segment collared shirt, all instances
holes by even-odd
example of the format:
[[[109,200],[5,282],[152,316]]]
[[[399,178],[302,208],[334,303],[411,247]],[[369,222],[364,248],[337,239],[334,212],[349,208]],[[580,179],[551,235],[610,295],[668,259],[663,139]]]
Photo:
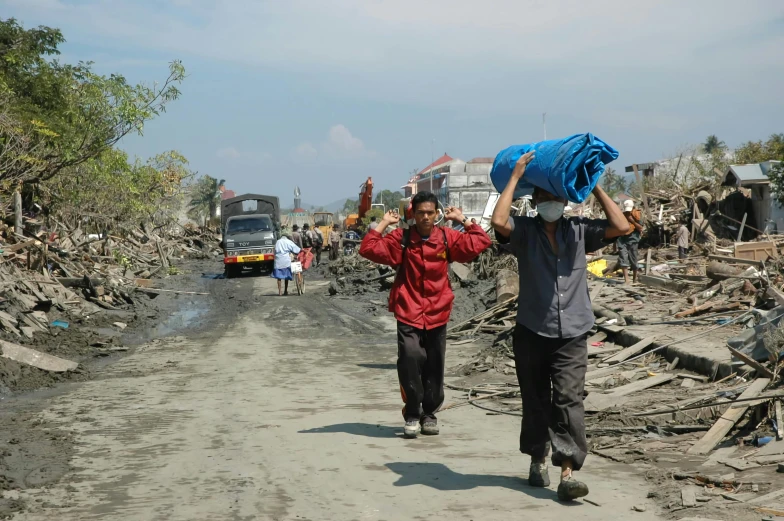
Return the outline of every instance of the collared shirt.
[[[317,242],[323,243],[324,242],[324,238],[323,233],[319,228],[314,228],[314,233],[315,235],[314,240]]]
[[[689,230],[685,225],[681,225],[677,233],[677,246],[681,248],[688,248],[689,244]]]
[[[369,226],[370,231],[371,230],[375,230],[378,226],[378,222],[371,222]]]
[[[329,239],[330,243],[339,243],[340,241],[340,236],[341,238],[340,232],[334,230],[329,232]]]
[[[519,217],[509,217],[512,230],[508,241],[518,260],[520,290],[519,290],[517,322],[541,336],[556,338],[573,338],[585,333],[592,327],[594,320],[587,283],[585,254],[601,248],[608,223],[606,219],[589,219],[581,217],[561,218],[555,231],[559,254],[555,254],[546,235],[541,218]],[[507,242],[502,236],[497,235],[500,243]]]
[[[300,251],[300,247],[296,245],[293,241],[285,237],[281,237],[276,243],[274,248],[275,254],[275,258],[274,265],[275,269],[283,269],[291,267],[291,261],[290,254],[298,254]]]

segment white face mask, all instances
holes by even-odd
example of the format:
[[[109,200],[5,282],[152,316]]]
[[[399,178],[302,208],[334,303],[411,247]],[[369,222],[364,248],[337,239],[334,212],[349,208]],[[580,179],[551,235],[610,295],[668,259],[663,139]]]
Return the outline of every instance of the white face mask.
[[[558,201],[546,201],[537,204],[536,208],[538,213],[545,221],[552,222],[556,221],[562,217],[565,209],[565,204]]]

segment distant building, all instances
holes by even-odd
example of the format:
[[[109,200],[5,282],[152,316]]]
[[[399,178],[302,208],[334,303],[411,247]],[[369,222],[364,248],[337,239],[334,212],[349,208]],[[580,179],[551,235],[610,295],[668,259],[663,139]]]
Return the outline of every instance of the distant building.
[[[771,160],[760,163],[737,165],[730,165],[723,176],[722,185],[726,186],[749,189],[752,215],[747,217],[747,224],[761,230],[766,230],[770,233],[779,233],[784,232],[784,208],[771,193],[770,181],[768,175],[773,167],[781,165],[782,161],[775,161]],[[735,216],[737,220],[743,216]]]
[[[495,158],[489,157],[478,157],[466,162],[460,159],[445,154],[411,178],[407,184],[402,187],[405,197],[410,197],[421,191],[431,191],[431,182],[433,191],[444,205],[449,205],[459,207],[465,216],[480,221],[490,196],[498,193],[490,180],[490,171]]]
[[[498,193],[490,180],[490,173],[494,159],[490,157],[477,157],[465,163],[454,165],[450,172],[447,180],[448,204],[460,208],[465,216],[469,218],[476,218],[478,223],[481,219],[490,195]]]
[[[443,186],[444,179],[443,173],[449,170],[448,165],[455,160],[445,153],[445,154],[423,169],[410,179],[407,184],[401,187],[404,191],[404,197],[411,197],[421,191],[432,191],[437,194]]]

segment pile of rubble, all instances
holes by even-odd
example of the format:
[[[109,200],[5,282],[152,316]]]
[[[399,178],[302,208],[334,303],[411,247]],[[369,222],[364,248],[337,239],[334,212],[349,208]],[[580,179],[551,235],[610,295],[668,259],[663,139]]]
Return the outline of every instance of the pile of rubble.
[[[49,337],[103,311],[120,312],[133,306],[139,295],[156,296],[164,290],[153,288],[152,278],[178,273],[172,263],[178,258],[220,255],[219,240],[211,231],[204,232],[192,227],[185,227],[176,235],[164,237],[150,230],[127,230],[121,235],[87,235],[80,230],[52,229],[34,232],[27,230],[28,236],[20,237],[6,228],[0,241],[0,343],[3,358],[45,371],[64,372],[76,370],[78,363],[48,354],[58,349],[48,341],[36,341],[36,333]],[[2,376],[7,373],[0,362],[0,391],[4,385]],[[16,343],[34,344],[44,350],[39,351]],[[113,323],[120,330],[127,325],[115,319]]]
[[[710,513],[730,502],[766,513],[784,513],[784,490],[767,495],[775,469],[784,472],[784,429],[782,377],[784,334],[778,324],[784,313],[784,264],[780,258],[778,241],[762,240],[737,243],[710,255],[678,260],[675,248],[644,249],[639,256],[644,259],[638,284],[625,285],[613,276],[616,259],[613,255],[593,255],[589,262],[589,288],[596,323],[588,339],[589,366],[586,377],[587,430],[593,454],[645,467],[651,476],[675,478],[671,487],[661,485],[661,498],[673,512],[687,507]],[[492,343],[451,372],[475,382],[477,373],[488,373],[487,379],[503,383],[463,389],[466,402],[495,413],[522,415],[519,394],[515,389],[515,364],[512,341],[518,298],[512,295],[467,320],[449,326],[448,337],[452,346],[490,337]],[[491,266],[482,268],[487,273],[503,273]]]

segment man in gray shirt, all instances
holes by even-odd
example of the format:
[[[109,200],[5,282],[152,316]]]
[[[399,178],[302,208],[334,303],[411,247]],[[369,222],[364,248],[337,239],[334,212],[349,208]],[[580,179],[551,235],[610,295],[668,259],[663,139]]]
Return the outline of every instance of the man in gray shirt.
[[[520,451],[531,456],[529,479],[530,486],[547,487],[550,483],[546,458],[552,447],[552,465],[561,467],[561,480],[557,493],[560,500],[572,500],[587,495],[588,487],[573,477],[571,472],[581,469],[587,453],[584,419],[583,394],[587,360],[587,334],[594,322],[587,282],[585,254],[601,248],[605,239],[612,239],[628,232],[628,223],[620,209],[598,185],[593,192],[608,219],[564,218],[563,213],[567,201],[539,187],[535,188],[533,198],[538,213],[537,217],[509,217],[514,191],[534,155],[530,152],[520,158],[505,189],[498,200],[491,221],[499,242],[508,243],[518,259],[520,290],[513,349],[523,404],[523,416],[520,439]]]

